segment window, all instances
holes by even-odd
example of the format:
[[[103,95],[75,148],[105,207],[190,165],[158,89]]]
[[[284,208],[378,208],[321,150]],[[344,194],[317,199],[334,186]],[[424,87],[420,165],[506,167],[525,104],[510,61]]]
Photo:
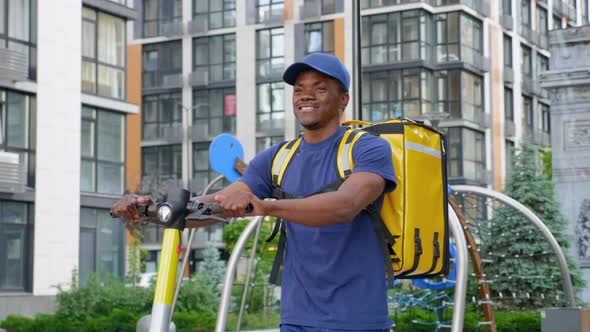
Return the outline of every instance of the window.
[[[31,187],[35,187],[35,169],[36,125],[36,100],[34,96],[6,90],[0,89],[0,150],[19,154],[19,165],[27,172],[27,186]]]
[[[334,28],[333,21],[328,21],[324,22],[320,22],[312,23],[305,24],[305,54],[311,54],[309,53],[319,52],[331,54],[334,54]]]
[[[546,37],[546,36],[548,32],[548,21],[547,10],[540,6],[536,6],[537,26],[537,31],[541,36]]]
[[[222,88],[203,90],[195,90],[193,93],[193,130],[198,136],[199,140],[204,140],[208,141],[213,137],[223,133],[228,133],[235,134],[236,130],[236,99],[235,88]]]
[[[472,181],[479,183],[485,182],[485,135],[481,132],[466,128],[461,128],[456,127],[447,129],[448,145],[448,169],[450,178],[457,177]]]
[[[512,89],[506,88],[505,86],[504,91],[504,117],[506,121],[514,122],[514,115],[513,104],[514,102]]]
[[[506,160],[505,158],[506,166],[505,164],[506,170],[506,181],[509,177],[512,169],[512,165],[514,161],[515,151],[515,146],[514,142],[507,140],[505,142],[505,152]]]
[[[284,64],[284,28],[274,28],[272,29],[261,30],[257,31],[257,78],[268,78],[279,75],[282,75]]]
[[[502,6],[502,11],[501,9],[502,15],[508,16],[512,16],[512,1],[510,0],[502,0],[501,4]]]
[[[374,8],[375,8],[394,5],[402,3],[408,3],[412,1],[404,0],[360,0],[360,3],[361,9]]]
[[[523,121],[522,121],[525,126],[525,136],[531,136],[534,128],[534,121],[533,108],[532,99],[526,96],[522,95],[522,103]]]
[[[231,27],[236,26],[236,0],[193,0],[193,9],[194,7],[193,19],[200,21],[206,20],[208,23],[208,30]]]
[[[523,44],[521,44],[522,60],[522,71],[523,79],[531,79],[532,77],[532,63],[531,48],[528,47]]]
[[[85,92],[118,99],[125,99],[125,69],[126,47],[125,40],[126,36],[125,21],[117,17],[88,8],[84,7],[82,21],[82,91]]]
[[[540,120],[539,122],[539,126],[542,132],[549,134],[550,134],[551,130],[550,121],[550,108],[548,105],[541,103],[538,104]]]
[[[160,35],[166,28],[166,24],[177,23],[181,23],[182,19],[182,0],[143,0],[143,37],[154,37]]]
[[[513,63],[512,56],[513,58],[512,47],[512,38],[504,33],[503,40],[503,50],[504,66],[507,68],[511,68],[513,67]]]
[[[284,84],[281,82],[274,82],[270,83],[257,84],[257,104],[256,127],[257,132],[282,132],[284,129],[284,120],[285,116],[284,103]]]
[[[482,22],[469,15],[455,12],[440,14],[436,16],[437,44],[437,56],[438,62],[448,62],[461,60],[475,65],[480,63],[483,52],[483,37]]]
[[[549,58],[539,53],[537,53],[537,75],[539,75],[544,72],[549,70]]]
[[[80,237],[79,260],[79,278],[81,285],[86,282],[92,273],[96,274],[99,280],[110,275],[121,277],[124,275],[124,241],[125,229],[124,224],[111,218],[107,210],[82,207],[80,210]]]
[[[0,48],[6,48],[23,53],[27,59],[28,63],[28,78],[32,80],[36,80],[37,38],[37,0],[0,0]]]
[[[521,7],[520,5],[521,11],[521,29],[526,29],[530,30],[531,28],[531,0],[521,0]]]
[[[143,58],[143,73],[142,78],[143,84],[143,88],[160,88],[170,86],[172,81],[180,78],[182,70],[182,48],[180,40],[171,42],[161,43],[156,44],[144,45]]]
[[[321,14],[324,15],[334,14],[335,13],[342,10],[343,4],[344,3],[338,3],[344,0],[321,0]]]
[[[562,29],[562,19],[558,16],[553,16],[553,26],[552,30]],[[555,4],[557,1],[552,2]]]
[[[214,179],[219,175],[210,168],[209,151],[210,142],[193,143],[193,177],[191,187],[191,191],[199,193],[203,191],[210,183]],[[213,186],[210,191],[216,191],[221,189],[228,184],[227,180],[217,181]]]
[[[234,80],[236,73],[236,49],[235,34],[228,34],[194,39],[193,45],[194,49],[193,56],[194,72],[207,72],[208,81]]]
[[[182,173],[182,148],[180,144],[177,145],[167,145],[147,147],[142,147],[142,186],[148,188],[152,193],[159,190],[166,191],[167,186],[167,182],[181,179]]]
[[[394,70],[382,72],[363,73],[363,100],[362,119],[369,121],[379,121],[402,116],[411,118],[419,116],[430,111],[433,100],[432,96],[433,92],[432,86],[433,80],[432,72],[427,70],[415,69],[409,69],[405,70]]]
[[[256,153],[259,153],[272,146],[284,140],[284,136],[268,136],[264,137],[257,137],[256,140]]]
[[[283,16],[284,6],[284,0],[257,0],[256,5],[257,18],[256,22],[259,23],[265,22],[279,18]]]
[[[173,93],[171,94],[149,95],[143,97],[142,118],[142,135],[144,140],[154,140],[162,138],[176,138],[181,139],[182,130],[182,116],[181,93]]]
[[[34,214],[32,204],[22,202],[1,200],[0,205],[0,248],[0,292],[4,292],[8,291],[15,292],[32,291],[33,244],[34,224],[33,220]]]
[[[125,115],[120,113],[97,109],[84,106],[82,107],[81,162],[81,191],[86,192],[94,192],[121,195],[124,191],[125,136]]]
[[[366,16],[362,17],[362,58],[364,64],[378,64],[391,63],[399,61],[417,60],[419,59],[426,60],[430,59],[430,50],[432,42],[431,27],[432,16],[423,10],[412,10],[403,12]]]
[[[452,119],[462,119],[481,124],[483,111],[483,83],[482,78],[465,71],[452,70],[454,71],[441,71],[437,73],[438,112],[442,112],[449,113]]]

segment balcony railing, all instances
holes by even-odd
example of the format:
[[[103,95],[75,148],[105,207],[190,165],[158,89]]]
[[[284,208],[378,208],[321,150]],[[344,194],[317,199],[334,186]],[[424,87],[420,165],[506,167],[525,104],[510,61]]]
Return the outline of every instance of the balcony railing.
[[[9,193],[21,193],[25,192],[26,182],[26,169],[20,162],[18,153],[0,151],[0,192]]]
[[[304,0],[302,5],[300,7],[300,11],[301,19],[316,18],[320,17],[321,15],[325,15],[343,12],[344,6],[344,0],[334,0],[334,6],[325,12],[323,12],[322,7],[322,0]]]
[[[189,74],[189,84],[194,87],[200,86],[204,86],[208,85],[209,81],[209,73],[208,69],[204,68],[198,68],[198,69],[194,71]]]
[[[160,35],[168,37],[179,36],[183,34],[183,26],[182,22],[165,22],[160,24]]]
[[[25,81],[28,75],[29,67],[28,59],[26,54],[12,49],[0,48],[0,80],[13,81]]]
[[[279,23],[284,21],[284,11],[283,7],[278,6],[276,7],[272,7],[272,9],[257,13],[257,17],[258,21],[257,23],[270,24]]]
[[[187,30],[189,34],[201,33],[209,31],[208,30],[208,20],[204,19],[193,19],[187,23]]]
[[[513,83],[514,81],[514,74],[513,69],[508,67],[504,67],[503,75],[503,79],[505,83]]]
[[[519,33],[528,41],[534,41],[533,32],[530,28],[526,26],[520,25],[519,29]]]
[[[150,90],[167,89],[173,89],[182,88],[183,84],[183,79],[181,73],[173,73],[161,75],[159,72],[144,72],[144,83],[143,90],[149,92]]]
[[[512,16],[507,15],[504,15],[500,16],[500,23],[505,29],[510,30],[512,31],[514,27],[514,20]]]

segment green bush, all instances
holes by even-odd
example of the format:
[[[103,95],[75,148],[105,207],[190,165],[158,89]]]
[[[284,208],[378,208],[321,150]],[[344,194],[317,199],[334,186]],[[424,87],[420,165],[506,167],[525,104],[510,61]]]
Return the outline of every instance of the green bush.
[[[527,311],[525,312],[495,312],[494,315],[498,332],[537,332],[541,330],[541,318],[539,312],[533,312]]]
[[[267,313],[260,312],[256,313],[247,313],[243,315],[240,330],[250,330],[273,329],[277,329],[280,324],[280,314],[277,312],[273,312]],[[226,327],[226,331],[235,331],[238,318],[238,314],[234,313],[229,315],[227,321]]]
[[[201,312],[211,314],[217,312],[219,304],[219,295],[215,288],[207,282],[205,275],[199,274],[194,274],[188,281],[184,281],[181,286],[175,310],[179,312]]]
[[[212,331],[215,329],[216,319],[216,314],[207,313],[199,312],[176,312],[173,316],[172,320],[175,324],[178,332],[203,332]]]

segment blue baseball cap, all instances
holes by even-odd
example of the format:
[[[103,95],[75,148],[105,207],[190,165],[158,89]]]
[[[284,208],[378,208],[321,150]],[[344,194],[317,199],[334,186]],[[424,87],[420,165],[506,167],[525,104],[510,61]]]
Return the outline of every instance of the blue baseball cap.
[[[342,62],[335,56],[323,53],[312,53],[303,58],[301,62],[294,63],[286,69],[283,75],[283,80],[290,85],[294,85],[297,77],[302,72],[308,70],[314,70],[333,78],[340,82],[348,92],[349,90],[350,80],[350,76],[348,71]]]

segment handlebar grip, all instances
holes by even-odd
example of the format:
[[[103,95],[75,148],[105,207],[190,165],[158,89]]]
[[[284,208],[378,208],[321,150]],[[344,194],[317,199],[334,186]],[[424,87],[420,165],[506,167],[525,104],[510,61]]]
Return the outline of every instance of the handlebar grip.
[[[211,203],[209,206],[209,209],[208,214],[213,215],[219,214],[221,213],[221,209],[220,205],[215,203]]]

